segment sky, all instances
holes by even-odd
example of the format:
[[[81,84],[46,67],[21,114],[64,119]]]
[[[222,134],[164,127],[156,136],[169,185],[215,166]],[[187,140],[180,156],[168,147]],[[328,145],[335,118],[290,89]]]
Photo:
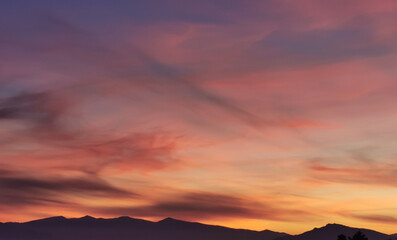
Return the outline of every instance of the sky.
[[[80,217],[86,215],[101,217],[131,216],[155,221],[167,217],[232,227],[300,233],[332,222],[391,233],[397,232],[397,68],[397,2],[393,0],[262,0],[133,0],[80,0],[56,1],[2,0],[0,11],[0,201],[1,221],[23,221],[52,216]]]

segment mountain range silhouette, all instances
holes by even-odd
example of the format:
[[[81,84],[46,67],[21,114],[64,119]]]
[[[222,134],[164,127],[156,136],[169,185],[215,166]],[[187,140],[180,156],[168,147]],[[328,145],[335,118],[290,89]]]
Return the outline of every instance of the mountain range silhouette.
[[[336,240],[339,234],[351,235],[358,231],[360,231],[366,235],[369,240],[397,240],[397,234],[389,235],[378,232],[372,230],[353,228],[337,224],[329,224],[323,227],[311,230],[298,235],[291,235],[284,233],[267,230],[261,231],[257,231],[242,229],[236,229],[213,225],[209,225],[196,222],[190,222],[169,218],[156,222],[127,217],[122,217],[107,219],[88,216],[80,218],[67,218],[59,216],[30,221],[23,223],[0,223],[0,240],[189,240],[298,240]]]

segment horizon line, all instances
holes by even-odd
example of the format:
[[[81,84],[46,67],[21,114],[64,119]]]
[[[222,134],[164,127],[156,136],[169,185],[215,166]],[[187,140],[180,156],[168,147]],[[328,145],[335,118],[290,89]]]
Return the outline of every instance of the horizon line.
[[[256,232],[270,231],[280,233],[284,233],[292,236],[296,236],[316,229],[323,228],[329,225],[335,225],[362,230],[367,230],[372,231],[391,236],[397,234],[397,233],[386,233],[376,230],[366,228],[356,227],[346,225],[338,223],[327,223],[326,225],[319,227],[314,227],[310,230],[306,230],[302,232],[297,234],[292,234],[287,232],[281,231],[283,232],[276,231],[269,229],[258,230],[245,228],[237,228],[225,226],[224,225],[212,224],[196,221],[189,221],[171,217],[166,217],[161,219],[157,221],[149,220],[143,218],[139,218],[133,217],[126,215],[115,217],[94,217],[90,215],[85,215],[81,217],[66,217],[62,215],[57,215],[59,216],[54,216],[46,217],[25,221],[12,221],[0,222],[0,224],[22,224],[29,223],[42,220],[58,218],[62,218],[66,220],[81,219],[87,218],[94,219],[112,220],[116,219],[125,218],[145,221],[153,223],[159,223],[167,219],[177,221],[189,223],[193,223],[211,226],[223,227],[224,228],[240,230],[244,230]]]

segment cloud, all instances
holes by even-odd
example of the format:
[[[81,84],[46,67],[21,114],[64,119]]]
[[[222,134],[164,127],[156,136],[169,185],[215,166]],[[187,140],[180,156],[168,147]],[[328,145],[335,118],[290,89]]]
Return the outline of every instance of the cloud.
[[[318,162],[311,162],[309,168],[309,172],[307,176],[309,179],[313,179],[317,181],[321,181],[333,183],[359,184],[384,186],[393,187],[397,186],[397,166],[394,164],[385,164],[379,163],[363,164],[363,163],[350,166],[342,167],[330,167],[325,165]]]
[[[304,216],[307,218],[313,217],[311,213],[301,210],[293,210],[276,206],[276,204],[265,204],[229,195],[204,192],[189,192],[175,196],[174,200],[161,200],[151,205],[134,207],[105,207],[92,210],[101,214],[114,215],[120,215],[125,214],[133,216],[150,217],[172,217],[191,220],[197,220],[237,218],[258,219],[265,219],[279,221],[290,221],[291,219],[298,220],[298,218]]]
[[[45,133],[62,135],[62,134],[66,133],[60,123],[62,116],[66,110],[67,106],[65,102],[60,101],[60,99],[53,96],[49,92],[31,93],[26,92],[2,99],[0,99],[0,120],[15,120],[20,121],[25,124],[33,131],[37,134],[45,134]]]
[[[23,58],[13,59],[14,54],[4,55],[6,62],[18,61],[11,65],[24,65],[24,69],[7,70],[7,78],[34,78],[29,80],[29,84],[24,80],[17,80],[28,89],[19,98],[30,95],[47,95],[47,104],[71,104],[66,101],[80,101],[77,105],[67,107],[72,111],[80,108],[80,104],[87,104],[99,98],[110,101],[122,98],[125,102],[138,95],[142,96],[136,108],[156,106],[157,102],[166,102],[170,105],[169,112],[182,112],[182,107],[186,113],[185,119],[194,118],[190,123],[203,125],[209,122],[213,126],[219,127],[218,120],[222,117],[230,123],[237,124],[241,122],[255,129],[270,127],[295,128],[303,125],[290,123],[296,121],[311,122],[297,117],[291,119],[263,116],[244,107],[236,100],[205,88],[202,83],[202,74],[193,68],[178,64],[173,64],[156,59],[157,52],[149,53],[131,43],[120,44],[121,46],[110,44],[107,39],[84,29],[68,21],[49,13],[31,17],[29,35],[36,41],[26,41],[22,26],[7,30],[12,37],[12,41],[5,45],[4,49],[15,48]],[[51,89],[44,92],[36,89],[29,89],[29,85],[43,86],[43,81],[50,84],[45,86]],[[65,115],[50,119],[61,121],[69,116]],[[114,106],[114,110],[125,111],[121,106]],[[59,94],[63,94],[65,99],[59,99]],[[51,114],[48,108],[46,113],[42,112],[40,114]],[[59,110],[64,108],[56,106]]]
[[[183,168],[185,164],[176,154],[179,139],[167,133],[158,132],[141,134],[137,133],[130,134],[126,136],[113,137],[108,135],[91,133],[73,133],[68,139],[53,137],[49,138],[41,139],[40,144],[32,144],[31,139],[18,138],[13,140],[11,143],[7,142],[2,143],[1,147],[8,152],[1,154],[3,159],[8,159],[10,165],[14,166],[23,165],[35,172],[41,169],[45,169],[50,172],[69,171],[80,172],[93,175],[110,174],[116,174],[129,172],[140,173],[146,173],[154,171],[178,169]],[[24,145],[19,149],[20,144],[27,144],[28,149],[23,149]],[[30,154],[26,155],[27,150]]]
[[[0,178],[0,187],[2,190],[0,193],[0,202],[2,206],[8,205],[25,207],[37,205],[56,204],[70,206],[77,203],[71,201],[69,197],[76,196],[85,196],[109,198],[134,198],[138,196],[138,194],[114,186],[102,179],[88,175],[77,177],[51,176],[37,176],[38,174],[34,174],[6,169],[2,169]]]
[[[258,116],[242,108],[232,100],[211,92],[200,86],[199,82],[195,81],[194,72],[161,62],[140,49],[132,45],[126,45],[122,52],[118,47],[107,43],[106,39],[102,38],[82,29],[67,21],[49,14],[33,17],[30,36],[38,41],[27,41],[20,25],[16,30],[9,30],[14,39],[2,47],[9,49],[10,45],[18,50],[20,55],[28,60],[22,73],[19,69],[7,75],[12,76],[27,75],[49,73],[57,77],[50,82],[57,82],[61,87],[66,85],[67,89],[63,89],[53,86],[59,92],[72,92],[77,98],[81,98],[81,92],[85,92],[89,95],[102,94],[114,90],[108,86],[120,84],[132,84],[126,87],[130,90],[130,95],[134,95],[137,87],[147,91],[150,96],[161,91],[163,98],[170,103],[173,98],[181,99],[186,105],[195,106],[202,104],[202,108],[214,105],[218,111],[225,113],[255,127],[266,122]],[[43,72],[39,73],[23,72],[30,69],[29,65],[35,69],[40,68]],[[2,56],[10,62],[14,61],[12,55],[6,55]],[[117,92],[107,94],[108,99],[114,97]],[[108,88],[106,92],[100,89],[103,85]],[[70,79],[63,79],[62,74],[67,75]],[[15,35],[15,31],[21,33]],[[17,59],[21,65],[21,59]],[[157,92],[149,94],[153,90]],[[66,84],[63,82],[71,82]]]
[[[81,161],[80,167],[85,166],[89,169],[99,169],[109,165],[116,165],[121,169],[124,167],[128,168],[149,169],[164,168],[169,164],[176,159],[172,157],[173,152],[175,148],[175,142],[171,140],[165,140],[165,134],[160,133],[146,134],[140,134],[136,133],[120,137],[112,136],[108,136],[103,133],[97,133],[83,129],[71,130],[68,126],[67,116],[65,104],[51,92],[43,92],[41,93],[23,93],[3,99],[0,103],[0,121],[16,121],[26,127],[24,131],[19,129],[13,132],[10,128],[8,131],[10,136],[9,141],[2,143],[3,148],[10,147],[10,142],[14,145],[25,143],[38,142],[45,145],[48,153],[45,151],[39,151],[40,155],[35,158],[39,161],[40,157],[44,159],[52,158],[54,150],[58,152],[56,155],[72,156]],[[36,154],[33,152],[30,158]],[[55,157],[51,160],[55,161]]]
[[[174,154],[176,150],[176,139],[170,138],[165,134],[159,133],[147,134],[133,134],[129,136],[113,139],[108,139],[101,141],[94,141],[77,142],[66,146],[68,151],[75,154],[76,158],[87,159],[89,164],[86,166],[80,166],[80,169],[84,169],[87,171],[97,170],[97,171],[108,168],[114,168],[121,172],[130,171],[135,171],[139,170],[144,171],[150,171],[163,170],[178,165],[184,165]]]
[[[395,49],[390,42],[377,40],[376,31],[370,27],[358,26],[348,27],[350,26],[340,26],[333,29],[320,29],[299,31],[288,29],[275,30],[269,34],[262,40],[253,45],[253,53],[258,57],[258,61],[266,68],[286,68],[319,65],[351,60],[381,56],[389,54]]]
[[[190,105],[195,105],[197,108],[199,103],[204,104],[207,106],[215,106],[218,110],[242,121],[247,124],[256,128],[265,125],[267,122],[259,116],[248,111],[240,107],[230,99],[218,95],[207,90],[199,85],[199,83],[194,81],[197,77],[190,73],[185,73],[183,70],[161,62],[141,51],[136,51],[139,57],[147,68],[148,73],[156,77],[151,81],[159,87],[167,90],[171,92],[175,92],[180,96],[185,99],[185,94],[192,99],[189,101],[184,101]]]
[[[368,215],[350,214],[344,214],[342,215],[358,219],[365,221],[374,222],[385,224],[397,224],[397,218],[393,217],[394,216],[378,215]]]

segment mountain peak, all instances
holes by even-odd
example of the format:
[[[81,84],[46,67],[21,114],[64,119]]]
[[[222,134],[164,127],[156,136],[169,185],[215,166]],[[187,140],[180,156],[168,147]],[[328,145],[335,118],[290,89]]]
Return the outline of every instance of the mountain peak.
[[[347,227],[345,226],[340,224],[334,223],[329,223],[325,226],[323,227],[325,227],[339,226],[340,227]]]
[[[368,239],[378,239],[380,240],[385,239],[389,239],[393,236],[367,229],[360,228],[356,228],[343,225],[334,223],[330,223],[320,228],[314,228],[313,230],[305,232],[301,234],[292,236],[293,237],[281,238],[284,240],[315,240],[319,239],[324,240],[332,240],[336,239],[339,234],[343,234],[348,236],[352,236],[358,231],[360,231],[368,237]]]
[[[97,219],[91,216],[87,215],[85,216],[84,216],[78,219],[85,220],[90,220]]]
[[[184,221],[176,219],[169,217],[163,219],[157,222],[160,223],[171,223],[180,222],[184,222]]]
[[[328,223],[328,224],[320,228],[317,229],[337,229],[348,228],[347,226],[335,223]]]

